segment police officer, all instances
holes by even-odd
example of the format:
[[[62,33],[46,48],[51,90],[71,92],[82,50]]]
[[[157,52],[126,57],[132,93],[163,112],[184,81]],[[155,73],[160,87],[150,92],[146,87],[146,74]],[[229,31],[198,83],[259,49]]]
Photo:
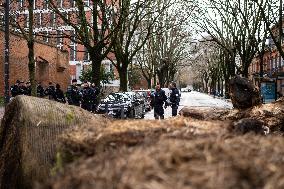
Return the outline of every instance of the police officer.
[[[164,110],[163,106],[165,102],[166,107],[168,105],[167,100],[167,96],[165,95],[165,91],[161,89],[160,85],[158,83],[156,86],[156,91],[152,94],[151,95],[151,105],[153,109],[154,107],[154,115],[155,119],[164,119]]]
[[[18,79],[15,84],[12,86],[11,87],[11,93],[12,97],[17,97],[15,96],[19,95],[19,88],[20,82]]]
[[[55,89],[55,88],[52,82],[49,82],[49,84],[48,88],[46,88],[45,93],[46,97],[47,95],[49,99],[52,100],[56,100]]]
[[[61,88],[59,84],[56,84],[55,95],[55,101],[63,103],[66,103],[65,97],[63,91],[62,92]]]
[[[90,87],[88,82],[84,82],[83,84],[82,95],[81,107],[86,110],[92,112],[93,108],[94,98],[95,98],[95,94],[92,88]]]
[[[39,97],[43,98],[45,96],[44,92],[45,92],[43,87],[42,86],[40,82],[39,82],[37,86],[37,97]]]
[[[68,87],[66,94],[67,100],[70,105],[80,106],[81,97],[81,93],[79,89],[78,90],[77,81],[78,80],[74,79],[72,81],[72,85]]]
[[[180,100],[180,95],[179,91],[176,87],[176,83],[174,82],[173,81],[170,85],[171,92],[170,97],[170,101],[172,110],[172,114],[173,118],[175,116],[177,116],[177,112]]]
[[[28,95],[28,91],[26,85],[24,81],[21,81],[19,85],[19,91],[18,95]]]
[[[29,82],[26,82],[26,95],[31,96],[32,90],[31,86],[31,82],[27,81]]]

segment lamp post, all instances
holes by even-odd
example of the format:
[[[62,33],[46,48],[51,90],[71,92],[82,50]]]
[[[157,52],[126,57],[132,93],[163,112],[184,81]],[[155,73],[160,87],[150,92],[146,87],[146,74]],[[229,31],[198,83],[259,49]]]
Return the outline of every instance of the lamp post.
[[[7,105],[8,104],[10,100],[9,91],[9,4],[10,4],[9,0],[6,0],[4,4],[5,12],[5,39],[4,56],[5,56],[4,61],[4,70],[5,92],[5,105]]]

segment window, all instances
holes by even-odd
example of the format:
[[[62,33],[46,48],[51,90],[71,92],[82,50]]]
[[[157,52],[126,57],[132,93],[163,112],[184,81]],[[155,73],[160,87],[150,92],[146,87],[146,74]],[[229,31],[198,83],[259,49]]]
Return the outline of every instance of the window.
[[[3,27],[4,27],[5,23],[5,21],[4,14],[0,13],[0,26]]]
[[[72,46],[70,46],[70,60],[72,61],[76,61],[77,57],[77,45],[75,44]]]
[[[49,42],[48,33],[49,32],[42,32],[43,37],[43,41],[47,43]]]
[[[49,0],[44,0],[43,3],[43,9],[48,9],[49,6],[48,3]]]
[[[50,13],[50,26],[52,27],[56,26],[56,13],[52,12],[54,13]]]
[[[72,61],[76,61],[77,57],[77,43],[75,42],[76,38],[75,33],[76,32],[72,31],[70,33],[71,38],[70,43],[70,60]]]
[[[84,0],[85,7],[86,5],[88,7],[90,5],[90,1],[88,0]]]
[[[37,0],[34,0],[33,3],[34,3],[33,6],[34,9],[37,9]]]
[[[63,6],[63,0],[57,0],[57,6],[58,8],[62,8]]]
[[[62,38],[63,32],[61,31],[57,31],[57,39],[56,37],[57,41],[57,47],[62,50],[63,48],[63,36]]]
[[[69,3],[70,7],[74,7],[75,6],[74,3],[76,1],[72,0],[69,0]]]
[[[41,17],[40,13],[35,13],[34,16],[34,26],[36,27],[40,27],[41,23]]]
[[[23,8],[24,6],[24,0],[18,0],[18,2],[19,8]]]
[[[90,60],[89,55],[89,54],[86,47],[84,47],[84,61],[89,61]]]

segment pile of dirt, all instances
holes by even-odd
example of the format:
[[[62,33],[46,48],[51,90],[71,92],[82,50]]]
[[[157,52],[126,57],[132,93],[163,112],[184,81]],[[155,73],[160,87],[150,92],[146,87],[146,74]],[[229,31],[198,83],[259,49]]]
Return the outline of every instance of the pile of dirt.
[[[251,134],[245,135],[199,135],[193,138],[191,133],[173,137],[168,134],[160,138],[157,142],[150,145],[148,143],[131,148],[127,147],[122,147],[115,152],[107,151],[86,159],[82,159],[66,167],[65,171],[61,173],[44,185],[36,188],[41,189],[55,189],[70,188],[83,189],[88,188],[99,189],[103,188],[128,189],[150,189],[157,188],[161,189],[184,188],[196,188],[211,189],[220,188],[224,189],[235,188],[259,188],[276,189],[284,188],[284,158],[283,160],[284,152],[283,148],[284,142],[283,137],[277,136],[270,136],[266,137]]]
[[[95,127],[103,123],[107,123],[107,119],[89,113],[79,108],[72,106],[70,106],[45,99],[25,96],[17,96],[7,107],[0,128],[0,188],[31,188],[32,181],[42,181],[50,176],[50,171],[55,161],[55,155],[57,152],[58,137],[62,134],[65,129],[81,125],[87,123]]]

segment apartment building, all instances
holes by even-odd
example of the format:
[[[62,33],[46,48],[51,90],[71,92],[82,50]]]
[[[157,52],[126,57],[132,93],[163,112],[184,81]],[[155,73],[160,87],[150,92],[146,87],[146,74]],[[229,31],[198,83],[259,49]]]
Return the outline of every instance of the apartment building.
[[[262,82],[267,82],[265,81],[277,83],[276,87],[277,93],[283,96],[284,94],[284,61],[276,47],[271,37],[267,40],[267,45],[265,49],[263,60],[263,69],[264,77],[260,79],[260,75],[261,65],[260,56],[257,54],[253,60],[250,66],[249,71],[251,79],[255,82],[256,85],[260,86],[261,81]],[[276,35],[278,32],[278,28],[279,27],[275,26],[271,29]],[[284,49],[284,40],[283,39],[282,46],[283,51]],[[284,25],[284,19],[283,21],[283,27]]]
[[[74,36],[74,29],[66,24],[49,6],[49,0],[34,0],[34,12],[34,31],[37,35],[36,39],[43,41],[44,43],[56,45],[59,49],[68,51],[69,55],[69,68],[71,76],[71,79],[78,79],[82,72],[90,63],[90,57],[84,46],[73,41],[67,38],[60,38],[57,36],[62,36],[62,34],[68,32],[70,36]],[[11,14],[15,14],[18,20],[23,28],[28,28],[29,24],[28,19],[28,11],[27,0],[16,0],[11,2]],[[76,13],[77,9],[75,4],[75,0],[58,0],[54,1],[62,14],[66,14],[67,19],[68,18],[76,20]],[[92,0],[84,0],[85,6],[86,17],[91,20]],[[105,67],[106,71],[110,71],[114,70],[112,65],[109,60],[104,60],[103,64]],[[14,30],[19,30],[16,26]],[[3,19],[3,13],[1,16]],[[5,0],[0,0],[2,2]]]
[[[68,52],[59,49],[55,47],[36,40],[35,43],[35,65],[36,81],[41,82],[44,87],[48,87],[48,83],[51,81],[60,84],[62,89],[66,90],[68,85],[70,84],[70,76],[69,69]],[[26,44],[26,40],[22,36],[18,34],[10,33],[10,63],[9,68],[10,72],[9,76],[11,85],[15,84],[17,80],[21,80],[26,82],[29,80],[28,59],[28,48]],[[0,96],[4,96],[4,54],[0,53],[0,76],[2,77],[0,80]],[[0,30],[0,41],[4,41],[4,31]],[[2,44],[0,47],[0,52],[5,52],[4,51],[4,47]]]

